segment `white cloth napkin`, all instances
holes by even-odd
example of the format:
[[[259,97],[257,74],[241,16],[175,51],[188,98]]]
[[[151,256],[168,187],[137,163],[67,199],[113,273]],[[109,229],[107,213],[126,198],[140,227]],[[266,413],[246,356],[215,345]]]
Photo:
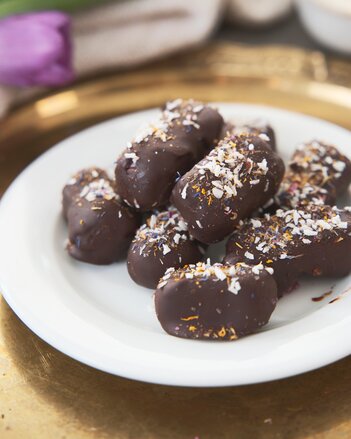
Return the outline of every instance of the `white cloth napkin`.
[[[204,41],[210,36],[221,16],[223,0],[137,0],[120,3],[113,3],[102,6],[97,10],[86,11],[78,15],[74,19],[75,51],[75,66],[78,74],[83,74],[101,69],[131,66],[164,56],[179,50],[196,46]]]

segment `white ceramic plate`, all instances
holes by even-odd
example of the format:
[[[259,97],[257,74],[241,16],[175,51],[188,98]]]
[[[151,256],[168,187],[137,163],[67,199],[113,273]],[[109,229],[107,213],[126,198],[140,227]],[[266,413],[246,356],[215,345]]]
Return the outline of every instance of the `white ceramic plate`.
[[[269,323],[261,332],[234,342],[218,342],[183,340],[163,333],[153,310],[152,291],[135,285],[128,276],[125,263],[102,267],[77,262],[68,257],[63,246],[66,236],[66,228],[60,213],[61,190],[70,175],[80,168],[93,165],[112,167],[115,159],[140,125],[157,114],[157,110],[150,110],[121,117],[90,128],[64,141],[47,152],[29,166],[14,182],[0,203],[0,280],[5,298],[24,323],[43,339],[64,353],[82,362],[111,373],[139,380],[172,385],[201,386],[220,386],[253,383],[276,379],[304,372],[337,360],[351,353],[351,294],[344,293],[341,299],[329,304],[331,300],[349,289],[351,285],[351,278],[302,281],[299,289],[281,299]],[[300,114],[259,106],[235,104],[219,104],[224,116],[243,119],[262,117],[268,119],[276,130],[279,150],[287,160],[297,143],[317,137],[336,144],[345,153],[351,155],[351,132],[326,122]],[[318,303],[310,299],[329,291],[333,285],[333,294]],[[347,197],[339,204],[346,204],[351,200]]]

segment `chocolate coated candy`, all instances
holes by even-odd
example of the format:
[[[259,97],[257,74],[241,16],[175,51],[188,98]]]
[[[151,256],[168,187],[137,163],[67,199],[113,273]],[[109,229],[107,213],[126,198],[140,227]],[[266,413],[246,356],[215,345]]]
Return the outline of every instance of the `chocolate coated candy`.
[[[86,185],[80,181],[78,185],[73,178],[63,190],[64,197],[63,202],[64,214],[66,214],[69,236],[69,241],[67,247],[69,254],[77,260],[99,265],[104,264],[109,264],[125,256],[130,243],[140,222],[137,214],[122,204],[114,189],[112,180],[100,176],[106,175],[99,171],[96,175],[94,170],[83,170],[79,175],[86,176]],[[69,195],[73,197],[69,203]]]
[[[62,192],[62,202],[63,216],[67,221],[67,213],[70,206],[75,200],[82,190],[84,186],[93,181],[95,181],[101,178],[108,179],[108,177],[105,171],[101,169],[96,167],[84,169],[74,175],[68,182],[65,186]]]
[[[262,210],[264,212],[274,213],[279,208],[284,209],[303,208],[311,204],[318,205],[334,205],[337,197],[335,189],[331,184],[327,188],[311,184],[309,175],[296,173],[290,170],[288,170],[284,177],[278,192],[275,197],[266,204]]]
[[[155,306],[157,316],[164,330],[171,335],[184,338],[222,340],[234,340],[242,336],[253,333],[267,323],[276,305],[277,299],[277,290],[275,281],[269,273],[271,269],[266,269],[261,264],[255,267],[239,263],[235,265],[209,264],[200,263],[175,270],[170,268],[161,280],[155,293]]]
[[[148,125],[145,130],[138,135],[118,159],[115,171],[118,192],[123,200],[129,205],[141,211],[147,211],[167,204],[173,187],[177,179],[186,172],[198,161],[203,157],[219,136],[223,121],[218,111],[206,105],[192,100],[186,101],[178,99],[167,104],[159,119],[153,123]]]
[[[299,146],[292,157],[288,170],[284,178],[280,188],[274,200],[274,205],[285,209],[289,209],[307,205],[311,203],[320,205],[327,204],[333,205],[337,197],[346,191],[351,182],[351,162],[333,146],[315,140]]]
[[[347,275],[351,270],[351,213],[350,209],[341,210],[327,206],[319,206],[311,205],[302,209],[285,211],[279,209],[275,215],[266,214],[263,218],[249,219],[244,221],[233,234],[227,244],[227,255],[224,262],[231,263],[243,261],[249,264],[256,264],[260,263],[273,268],[279,295],[292,289],[300,275],[305,274],[315,276],[332,276],[339,277]]]
[[[248,135],[229,136],[220,142],[210,153],[178,181],[172,193],[172,201],[188,224],[190,234],[200,241],[206,243],[213,243],[221,240],[233,231],[241,219],[245,218],[269,200],[276,193],[284,173],[284,164],[278,155],[260,137]]]
[[[151,216],[143,226],[138,230],[129,250],[127,262],[130,276],[136,283],[149,288],[155,288],[163,275],[168,268],[173,267],[177,268],[190,263],[195,263],[199,261],[203,258],[204,251],[204,246],[193,239],[189,234],[187,226],[177,210],[173,207],[169,207],[167,210]]]
[[[234,135],[247,134],[253,135],[261,137],[261,139],[266,141],[271,147],[276,152],[276,140],[275,133],[272,127],[268,122],[261,120],[255,120],[244,124],[240,124],[233,122],[228,121],[224,123],[221,134],[220,139],[224,139],[224,138],[234,134]]]

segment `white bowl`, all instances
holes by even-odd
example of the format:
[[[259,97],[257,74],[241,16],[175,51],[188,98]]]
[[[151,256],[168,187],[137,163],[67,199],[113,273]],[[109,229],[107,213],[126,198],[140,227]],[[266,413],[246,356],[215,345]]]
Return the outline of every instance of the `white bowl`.
[[[299,15],[304,26],[311,36],[322,45],[333,50],[347,54],[351,54],[351,0],[296,0],[296,4]]]

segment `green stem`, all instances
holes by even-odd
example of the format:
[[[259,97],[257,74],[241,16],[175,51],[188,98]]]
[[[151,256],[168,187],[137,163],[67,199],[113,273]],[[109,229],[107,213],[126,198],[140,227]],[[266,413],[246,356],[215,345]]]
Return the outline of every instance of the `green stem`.
[[[60,10],[69,12],[73,12],[78,10],[84,8],[96,5],[107,2],[109,0],[0,0],[0,17],[3,17],[11,15],[25,12],[29,12],[41,10]]]

